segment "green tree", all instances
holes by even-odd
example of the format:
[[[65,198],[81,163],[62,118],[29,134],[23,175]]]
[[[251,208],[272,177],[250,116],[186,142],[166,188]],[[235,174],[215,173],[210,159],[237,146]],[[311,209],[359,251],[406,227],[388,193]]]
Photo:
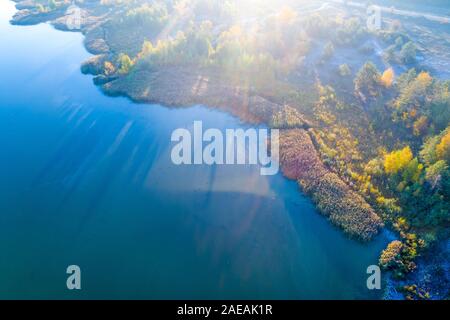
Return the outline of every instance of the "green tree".
[[[416,62],[417,49],[414,43],[410,41],[403,45],[403,46],[400,52],[400,61],[405,64],[412,64]]]
[[[420,177],[423,170],[423,164],[419,163],[418,159],[414,157],[405,167],[402,176],[404,182],[408,183],[409,182],[414,183],[418,183]]]
[[[50,10],[55,10],[57,8],[57,4],[55,0],[48,0],[48,6]]]
[[[351,70],[349,66],[347,65],[349,64],[343,64],[339,66],[339,73],[342,77],[346,77],[351,75]]]
[[[442,186],[443,178],[445,177],[445,173],[448,169],[448,167],[445,161],[441,160],[440,160],[435,163],[426,169],[426,173],[425,176],[427,182],[431,185],[433,189],[438,188],[439,190]]]
[[[380,73],[372,62],[367,62],[358,72],[354,81],[355,89],[356,92],[361,93],[366,96],[375,96],[379,95],[381,74]]]
[[[134,64],[134,63],[128,55],[123,53],[119,55],[118,60],[118,65],[119,67],[118,72],[123,75],[129,73]]]
[[[332,42],[328,42],[324,47],[322,55],[322,60],[326,60],[330,59],[333,55],[335,51],[334,47]]]
[[[438,136],[434,136],[429,138],[428,138],[424,144],[423,145],[421,150],[419,154],[422,162],[423,162],[428,166],[432,165],[433,164],[437,161],[436,148],[437,144],[439,143],[440,137]]]

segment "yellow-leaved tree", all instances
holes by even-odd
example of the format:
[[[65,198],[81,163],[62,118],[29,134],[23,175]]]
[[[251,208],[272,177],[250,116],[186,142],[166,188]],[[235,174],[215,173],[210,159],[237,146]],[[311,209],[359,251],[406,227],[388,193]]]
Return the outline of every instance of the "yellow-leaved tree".
[[[436,147],[436,154],[438,158],[445,161],[449,164],[450,164],[450,130],[446,130],[446,132],[439,143]]]
[[[107,76],[109,76],[115,73],[115,66],[109,61],[105,61],[104,64],[104,74]]]
[[[390,69],[385,70],[380,79],[381,84],[385,87],[388,88],[389,88],[392,86],[394,79],[395,76],[394,71],[392,68],[388,68]]]
[[[411,150],[409,146],[407,146],[401,150],[397,150],[390,153],[386,154],[384,160],[384,164],[385,172],[388,174],[394,174],[406,167],[413,158],[413,155]]]
[[[287,24],[292,23],[297,17],[297,12],[288,6],[283,6],[278,14],[278,16],[277,17],[280,22]]]
[[[416,80],[420,83],[422,87],[427,87],[432,83],[433,79],[428,72],[426,72],[422,71],[417,77]]]

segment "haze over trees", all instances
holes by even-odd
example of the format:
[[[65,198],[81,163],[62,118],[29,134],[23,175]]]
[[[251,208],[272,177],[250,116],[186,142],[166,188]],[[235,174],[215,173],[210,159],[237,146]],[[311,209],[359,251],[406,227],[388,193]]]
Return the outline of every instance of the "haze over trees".
[[[85,30],[88,48],[100,54],[83,67],[83,71],[95,74],[106,92],[120,86],[119,93],[145,100],[146,94],[153,91],[189,94],[200,88],[216,96],[213,101],[223,102],[228,96],[234,104],[228,108],[241,117],[249,115],[274,127],[289,131],[285,139],[289,146],[285,159],[292,167],[299,166],[297,153],[306,150],[305,144],[313,144],[318,155],[313,161],[324,174],[292,175],[317,203],[318,208],[334,222],[353,235],[361,233],[363,239],[369,239],[381,223],[377,217],[398,234],[398,240],[391,243],[381,255],[379,264],[401,277],[414,270],[416,257],[442,239],[448,239],[450,196],[450,83],[435,76],[436,71],[420,61],[424,45],[418,45],[408,29],[403,27],[401,21],[393,21],[380,31],[367,30],[364,14],[351,16],[345,10],[315,11],[311,13],[296,8],[310,1],[285,1],[277,7],[273,1],[200,0],[190,7],[184,1],[168,0],[142,1],[123,1],[102,0],[96,16],[98,21]],[[45,11],[61,4],[37,3],[36,10]],[[161,91],[158,85],[168,74],[172,77]],[[346,221],[340,214],[344,211],[352,213]],[[197,103],[207,95],[198,96],[191,103]],[[236,92],[245,96],[240,101],[236,97]],[[180,101],[169,96],[168,101]]]

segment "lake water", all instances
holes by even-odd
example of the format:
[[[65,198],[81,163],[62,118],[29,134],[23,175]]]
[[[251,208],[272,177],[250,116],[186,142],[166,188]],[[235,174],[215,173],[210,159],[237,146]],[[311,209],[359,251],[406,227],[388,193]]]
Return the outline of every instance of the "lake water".
[[[10,1],[0,0],[0,190],[0,298],[191,298],[316,299],[379,298],[382,292],[366,288],[366,267],[375,263],[387,240],[383,235],[366,245],[347,238],[316,211],[310,200],[300,192],[295,182],[286,180],[281,175],[261,177],[257,166],[174,166],[170,159],[170,134],[175,128],[192,126],[194,120],[202,120],[205,127],[228,128],[247,127],[236,118],[201,106],[173,110],[159,105],[135,104],[123,98],[107,98],[92,84],[92,78],[81,74],[79,66],[89,55],[82,46],[82,34],[57,31],[47,24],[27,27],[11,26],[8,21],[16,9]],[[69,291],[66,287],[66,267],[73,264],[81,267],[82,291]]]

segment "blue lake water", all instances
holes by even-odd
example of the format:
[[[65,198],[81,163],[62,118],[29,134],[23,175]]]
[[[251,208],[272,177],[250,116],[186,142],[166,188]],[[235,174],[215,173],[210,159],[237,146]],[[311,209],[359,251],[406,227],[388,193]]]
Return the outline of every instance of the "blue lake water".
[[[0,0],[0,197],[0,298],[162,298],[205,299],[226,298],[309,299],[380,298],[381,291],[369,291],[366,286],[366,267],[375,263],[387,240],[383,234],[367,245],[349,239],[316,211],[310,200],[300,192],[295,182],[284,179],[281,175],[261,177],[258,166],[174,166],[170,159],[170,132],[179,127],[191,128],[194,120],[202,120],[205,127],[226,128],[247,127],[236,118],[201,106],[173,110],[159,105],[135,104],[124,98],[107,98],[92,84],[92,78],[81,74],[79,66],[89,55],[82,46],[82,34],[57,31],[47,24],[27,27],[11,26],[8,21],[16,9],[10,1]],[[66,267],[72,264],[80,265],[82,275],[82,290],[69,291],[66,287]]]

